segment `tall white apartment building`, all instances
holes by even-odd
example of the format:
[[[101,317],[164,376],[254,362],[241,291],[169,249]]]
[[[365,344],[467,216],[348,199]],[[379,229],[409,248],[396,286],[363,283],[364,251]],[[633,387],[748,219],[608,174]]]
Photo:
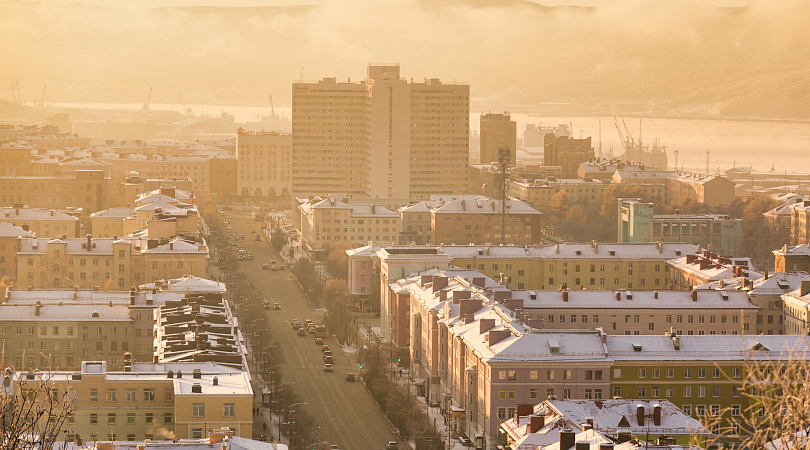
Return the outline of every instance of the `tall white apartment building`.
[[[274,196],[289,195],[291,187],[291,135],[283,133],[245,130],[240,128],[237,133],[236,153],[238,174],[237,183],[237,194],[243,194],[265,196]]]
[[[325,78],[315,83],[303,82],[293,83],[292,90],[292,193],[298,197],[310,197],[335,192],[358,196],[368,196],[370,192],[371,155],[370,97],[366,83],[340,83],[334,78]]]
[[[469,85],[447,84],[433,77],[418,83],[401,78],[399,64],[368,64],[366,81],[359,83],[337,83],[334,78],[326,78],[316,83],[293,83],[293,193],[298,196],[313,196],[336,192],[385,198],[426,198],[433,194],[461,194],[466,191],[469,150]]]

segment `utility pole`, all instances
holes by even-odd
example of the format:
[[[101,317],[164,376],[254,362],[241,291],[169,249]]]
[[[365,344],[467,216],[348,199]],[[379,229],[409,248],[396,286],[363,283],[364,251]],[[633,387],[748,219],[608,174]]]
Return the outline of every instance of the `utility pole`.
[[[500,218],[500,245],[506,245],[506,220],[509,207],[507,202],[508,196],[508,188],[509,184],[508,177],[508,171],[511,165],[511,148],[502,145],[498,150],[498,160],[501,180],[500,181],[500,206],[499,210]]]

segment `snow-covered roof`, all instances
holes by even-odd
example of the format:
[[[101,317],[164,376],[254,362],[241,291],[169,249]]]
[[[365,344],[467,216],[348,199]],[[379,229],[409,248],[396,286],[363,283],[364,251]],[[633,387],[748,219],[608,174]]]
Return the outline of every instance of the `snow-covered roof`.
[[[475,214],[499,214],[501,206],[501,201],[496,199],[480,198],[475,198],[468,200],[465,195],[435,207],[431,210],[437,214],[462,214],[466,213]],[[518,214],[533,214],[537,215],[542,214],[525,202],[515,199],[507,199],[507,210],[509,215]]]
[[[98,218],[102,217],[109,218],[128,218],[133,216],[136,208],[126,207],[114,207],[108,209],[96,212],[91,214],[89,218]]]
[[[153,203],[176,204],[179,202],[176,198],[170,197],[166,195],[158,193],[152,193],[143,195],[134,202],[138,205]]]
[[[800,245],[790,246],[786,245],[781,249],[775,250],[772,252],[776,255],[785,256],[795,256],[799,255],[804,256],[810,256],[810,243],[805,243]]]
[[[0,237],[21,237],[26,236],[28,237],[33,236],[33,232],[24,230],[22,228],[15,226],[7,222],[0,222]],[[2,220],[2,216],[0,216],[0,220]]]
[[[619,335],[607,335],[607,351],[613,361],[647,361],[700,360],[704,361],[735,360],[742,361],[747,358],[798,359],[810,360],[810,337],[797,335],[686,335],[678,336],[679,350],[674,347],[673,338],[666,336],[640,335],[631,336]],[[729,333],[738,328],[740,324],[725,324],[725,328]],[[723,328],[722,323],[716,328]]]
[[[210,252],[205,244],[200,245],[188,242],[179,238],[175,238],[168,243],[149,249],[142,250],[142,253],[148,253],[152,254],[161,253],[171,254],[176,253],[202,253],[207,254]]]
[[[705,308],[758,309],[749,301],[747,292],[734,290],[701,290],[696,297],[698,301],[693,301],[693,297],[690,291],[664,290],[660,291],[646,290],[582,290],[577,289],[565,291],[549,290],[513,291],[512,299],[523,299],[524,309],[564,308],[569,309],[598,309],[602,308],[619,309],[626,309]]]
[[[156,282],[140,285],[138,289],[145,290],[151,290],[158,289],[162,292],[177,292],[200,293],[212,292],[223,293],[227,292],[225,283],[194,276],[185,276],[179,278],[171,279],[166,282]]]
[[[562,244],[537,247],[510,246],[458,245],[445,245],[438,247],[439,251],[454,258],[531,258],[554,259],[644,259],[663,260],[677,258],[683,255],[694,253],[699,247],[694,245],[681,243],[624,243],[592,244]]]
[[[697,277],[708,282],[737,277],[744,277],[750,279],[758,279],[764,277],[764,275],[755,271],[749,257],[740,257],[728,258],[728,262],[721,262],[716,259],[696,259],[691,262],[687,262],[692,258],[685,256],[680,258],[668,260],[667,264],[683,273]]]
[[[40,307],[29,304],[21,304],[5,303],[0,306],[0,317],[7,321],[23,321],[28,322],[33,320],[45,322],[68,321],[66,322],[87,321],[131,321],[127,305],[116,304],[110,305],[62,303],[62,305],[45,303]]]
[[[75,222],[79,220],[77,217],[70,215],[58,210],[42,208],[24,208],[0,207],[0,220],[9,220],[13,219],[28,220],[42,220],[46,219],[55,221],[60,220]]]

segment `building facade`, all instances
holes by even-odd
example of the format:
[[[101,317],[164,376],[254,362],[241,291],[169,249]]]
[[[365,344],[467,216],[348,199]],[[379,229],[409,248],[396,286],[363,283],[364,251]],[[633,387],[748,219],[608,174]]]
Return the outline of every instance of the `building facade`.
[[[499,163],[500,159],[499,154],[499,149],[504,148],[508,149],[509,155],[508,166],[513,168],[516,164],[517,139],[516,122],[511,119],[510,113],[506,112],[502,114],[494,114],[492,113],[482,114],[480,118],[480,151],[479,164]]]
[[[286,196],[290,194],[291,188],[291,135],[277,132],[249,131],[240,128],[237,132],[236,154],[238,177],[236,190],[240,195],[277,196]]]

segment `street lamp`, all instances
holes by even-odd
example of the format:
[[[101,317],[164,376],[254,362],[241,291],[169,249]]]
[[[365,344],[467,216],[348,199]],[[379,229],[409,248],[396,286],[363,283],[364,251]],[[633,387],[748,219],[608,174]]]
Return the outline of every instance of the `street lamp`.
[[[300,402],[291,405],[287,408],[289,412],[288,416],[288,420],[290,425],[288,437],[290,438],[290,442],[291,442],[293,431],[292,411],[294,407],[302,405],[306,405],[309,403],[304,402]],[[279,426],[279,441],[280,439],[280,428]]]

